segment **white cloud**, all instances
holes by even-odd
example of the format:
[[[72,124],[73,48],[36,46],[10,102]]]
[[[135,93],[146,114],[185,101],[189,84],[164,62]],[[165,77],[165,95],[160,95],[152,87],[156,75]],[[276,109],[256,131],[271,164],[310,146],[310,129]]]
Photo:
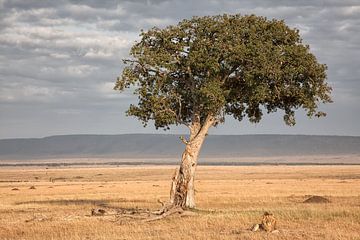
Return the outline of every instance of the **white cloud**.
[[[22,102],[33,101],[37,102],[40,101],[44,102],[48,101],[55,96],[56,92],[56,90],[48,87],[44,87],[28,85],[23,86],[23,85],[16,83],[18,84],[10,84],[12,85],[2,87],[0,91],[0,100],[6,102]]]
[[[348,16],[350,16],[359,15],[360,13],[360,5],[356,5],[358,6],[354,6],[344,7],[343,9],[343,13]]]
[[[36,97],[47,97],[51,96],[54,92],[54,90],[49,89],[51,88],[43,87],[31,86],[27,86],[23,88],[23,92],[24,96],[31,97],[35,96]]]
[[[98,69],[99,68],[94,66],[88,65],[79,65],[75,66],[68,66],[62,69],[69,75],[75,77],[84,77],[88,76]]]
[[[146,18],[142,20],[141,24],[142,24],[146,23],[147,25],[160,27],[164,27],[171,24],[174,24],[174,20],[169,18],[159,17],[153,17],[149,18]]]
[[[102,93],[107,94],[112,94],[116,91],[113,90],[114,86],[114,82],[106,82],[104,83],[103,83],[98,86],[98,90]]]
[[[119,5],[118,5],[113,9],[97,8],[91,7],[87,5],[72,5],[68,4],[63,9],[64,13],[77,19],[87,19],[92,18],[94,22],[95,21],[102,18],[102,19],[113,18],[122,16],[126,14],[126,11]]]
[[[58,59],[68,59],[71,57],[67,54],[59,53],[52,53],[49,55],[53,58]]]
[[[113,57],[114,53],[109,50],[100,50],[92,48],[91,48],[85,53],[84,57],[87,58],[97,59],[95,58],[103,59],[107,59]]]
[[[113,89],[115,84],[115,82],[105,82],[100,84],[99,83],[96,87],[96,90],[101,96],[102,97],[106,99],[121,99],[130,98],[131,96],[131,94],[125,93],[121,93],[121,94]]]
[[[301,35],[306,35],[310,32],[311,28],[311,27],[304,24],[295,24],[294,27],[298,29],[299,29]]]

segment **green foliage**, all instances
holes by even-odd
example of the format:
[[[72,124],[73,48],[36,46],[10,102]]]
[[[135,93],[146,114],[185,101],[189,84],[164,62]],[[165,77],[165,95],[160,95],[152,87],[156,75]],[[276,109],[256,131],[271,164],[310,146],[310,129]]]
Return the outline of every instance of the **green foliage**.
[[[330,94],[331,89],[326,82],[326,65],[318,63],[315,57],[309,50],[309,46],[302,44],[298,29],[290,29],[283,21],[271,20],[253,15],[219,15],[217,16],[195,17],[189,20],[183,20],[175,26],[169,26],[163,29],[155,28],[141,34],[141,41],[136,43],[132,48],[130,54],[133,58],[124,60],[125,66],[121,76],[117,80],[115,88],[121,91],[134,85],[136,90],[134,92],[139,98],[138,105],[131,105],[126,114],[138,117],[145,125],[150,120],[154,120],[156,128],[167,128],[173,124],[191,124],[196,114],[203,122],[209,115],[223,121],[225,115],[230,115],[241,121],[246,115],[251,122],[260,122],[264,109],[268,113],[281,109],[285,111],[284,120],[289,125],[295,125],[294,110],[301,108],[306,109],[308,117],[326,115],[317,111],[318,102],[331,102]]]

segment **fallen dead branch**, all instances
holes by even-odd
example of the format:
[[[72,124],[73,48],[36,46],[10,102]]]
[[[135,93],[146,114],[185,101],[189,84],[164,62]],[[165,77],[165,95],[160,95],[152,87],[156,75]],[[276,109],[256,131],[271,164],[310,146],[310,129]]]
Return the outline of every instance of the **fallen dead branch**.
[[[185,216],[192,216],[197,215],[196,213],[188,210],[183,209],[182,207],[173,205],[169,202],[165,203],[160,200],[157,201],[162,205],[161,209],[155,211],[151,211],[148,209],[142,209],[138,208],[126,209],[122,208],[120,209],[116,209],[112,207],[108,209],[97,208],[91,210],[91,216],[101,217],[104,216],[115,216],[119,220],[136,220],[144,222],[150,222],[160,220],[173,215],[177,215],[182,217]],[[107,208],[107,205],[102,207]]]
[[[44,215],[35,215],[30,219],[25,220],[26,223],[35,221],[39,222],[50,221],[53,219],[50,217],[48,217]]]
[[[92,209],[91,211],[91,215],[94,216],[101,216],[105,215],[106,211],[104,209],[96,208],[97,209]]]
[[[159,220],[167,217],[174,214],[180,214],[184,213],[184,209],[178,206],[174,206],[170,208],[166,208],[166,210],[161,211],[160,214],[153,214],[155,215],[147,219],[144,219],[145,222],[149,222]]]

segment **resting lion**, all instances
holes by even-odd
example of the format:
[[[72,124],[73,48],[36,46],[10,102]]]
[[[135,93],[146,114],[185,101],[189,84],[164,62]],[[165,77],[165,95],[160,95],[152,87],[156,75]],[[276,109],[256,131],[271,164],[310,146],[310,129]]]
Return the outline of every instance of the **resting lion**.
[[[270,212],[265,212],[262,218],[262,220],[260,224],[255,224],[251,229],[251,231],[255,231],[262,230],[268,232],[272,232],[276,230],[276,219],[273,214],[269,213]]]

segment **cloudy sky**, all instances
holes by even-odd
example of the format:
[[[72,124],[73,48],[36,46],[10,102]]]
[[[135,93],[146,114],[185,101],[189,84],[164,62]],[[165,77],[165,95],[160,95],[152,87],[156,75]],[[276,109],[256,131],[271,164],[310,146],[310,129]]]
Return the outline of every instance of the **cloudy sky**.
[[[94,0],[53,1],[35,0],[0,0],[0,138],[31,137],[39,137],[62,134],[80,134],[163,133],[162,129],[158,131],[151,127],[144,128],[135,118],[125,117],[124,113],[128,105],[136,100],[130,93],[121,94],[112,90],[116,77],[121,73],[122,65],[121,59],[126,58],[130,47],[138,38],[141,29],[147,29],[153,26],[163,27],[193,16],[213,15],[227,13],[256,14],[271,18],[284,19],[288,25],[299,29],[305,43],[310,44],[312,52],[317,56],[319,61],[328,65],[328,80],[333,88],[333,103],[321,108],[329,114],[326,118],[308,120],[301,111],[297,113],[297,125],[293,127],[284,126],[281,114],[272,114],[265,117],[261,123],[254,125],[246,121],[237,122],[229,118],[224,125],[212,130],[211,134],[305,134],[328,135],[360,135],[360,0],[354,0],[287,0],[274,0],[270,1],[250,0],[121,0],[98,1]],[[184,133],[184,128],[173,128],[169,133]]]

